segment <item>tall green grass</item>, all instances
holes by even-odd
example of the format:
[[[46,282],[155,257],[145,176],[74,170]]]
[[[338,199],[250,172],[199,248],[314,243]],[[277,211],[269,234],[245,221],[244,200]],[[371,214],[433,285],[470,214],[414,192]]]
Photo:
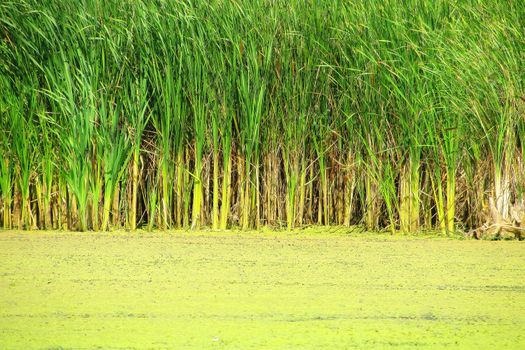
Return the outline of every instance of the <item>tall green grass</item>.
[[[307,225],[363,225],[371,229],[398,231],[438,230],[444,234],[482,224],[484,207],[491,196],[505,218],[514,202],[524,202],[525,58],[525,9],[518,2],[494,1],[276,1],[97,1],[5,1],[0,4],[0,214],[3,228],[105,230],[112,228],[214,228],[257,228],[264,225],[291,228]]]

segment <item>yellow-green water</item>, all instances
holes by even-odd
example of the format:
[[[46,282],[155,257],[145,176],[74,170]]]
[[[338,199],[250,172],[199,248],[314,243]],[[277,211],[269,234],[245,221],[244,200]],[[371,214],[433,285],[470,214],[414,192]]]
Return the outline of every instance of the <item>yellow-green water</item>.
[[[523,330],[525,321],[525,246],[523,242],[499,242],[397,238],[370,235],[352,236],[322,234],[211,234],[207,233],[135,234],[92,234],[0,232],[0,349],[344,349],[525,349]]]

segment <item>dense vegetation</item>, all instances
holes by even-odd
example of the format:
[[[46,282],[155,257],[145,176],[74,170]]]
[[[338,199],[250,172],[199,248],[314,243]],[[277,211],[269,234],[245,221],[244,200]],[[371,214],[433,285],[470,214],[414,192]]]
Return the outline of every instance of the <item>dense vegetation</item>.
[[[480,225],[487,199],[493,197],[502,216],[508,216],[511,204],[524,200],[525,175],[525,8],[519,1],[437,0],[413,1],[385,0],[252,1],[228,0],[194,1],[143,0],[23,0],[0,2],[0,213],[2,227],[95,230],[140,226],[164,228],[209,226],[216,229],[239,227],[363,224],[366,228],[411,231],[430,229],[446,232]]]

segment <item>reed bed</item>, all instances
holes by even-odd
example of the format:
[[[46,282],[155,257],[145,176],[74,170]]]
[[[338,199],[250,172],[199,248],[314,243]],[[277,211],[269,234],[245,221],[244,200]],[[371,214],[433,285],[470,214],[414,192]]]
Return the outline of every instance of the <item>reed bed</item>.
[[[80,230],[197,228],[205,226],[213,229],[274,227],[291,229],[308,225],[361,225],[369,229],[408,232],[431,230],[445,234],[480,226],[489,197],[493,198],[501,215],[508,218],[511,205],[524,202],[525,176],[525,8],[516,1],[435,0],[415,1],[383,0],[254,1],[76,0],[25,0],[0,2],[0,223],[3,228]]]

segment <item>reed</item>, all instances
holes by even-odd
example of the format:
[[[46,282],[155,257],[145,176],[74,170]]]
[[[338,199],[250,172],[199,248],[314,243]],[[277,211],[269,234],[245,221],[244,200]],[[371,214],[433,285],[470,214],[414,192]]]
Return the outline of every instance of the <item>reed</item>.
[[[362,225],[395,233],[428,230],[449,234],[482,224],[482,206],[492,197],[502,217],[509,217],[512,204],[524,202],[525,68],[525,9],[516,2],[428,1],[226,1],[57,1],[24,0],[0,3],[0,210],[3,228],[99,230],[149,228],[257,228],[263,225],[290,229],[307,225]]]

